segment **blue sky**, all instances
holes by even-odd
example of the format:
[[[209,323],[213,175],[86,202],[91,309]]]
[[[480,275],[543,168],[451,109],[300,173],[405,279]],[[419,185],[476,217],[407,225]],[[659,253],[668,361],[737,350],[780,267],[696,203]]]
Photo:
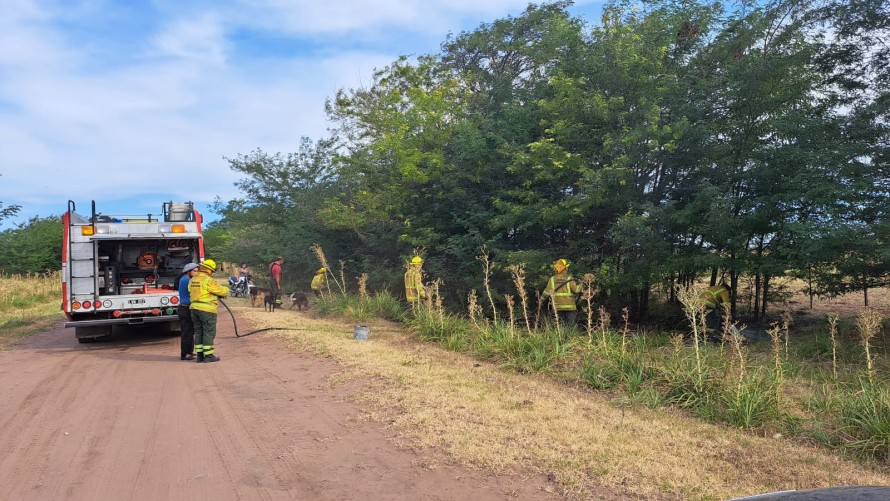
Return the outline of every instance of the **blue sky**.
[[[402,55],[436,54],[448,34],[471,30],[486,22],[523,12],[528,0],[379,0],[375,1],[227,0],[0,0],[0,203],[22,205],[20,216],[3,222],[2,229],[36,216],[61,215],[70,199],[80,212],[89,212],[90,200],[96,200],[99,213],[159,213],[163,201],[192,200],[210,219],[209,206],[217,197],[227,201],[238,196],[234,183],[238,178],[224,159],[259,149],[270,153],[295,151],[302,135],[316,140],[327,135],[324,101],[340,89],[367,86],[375,68],[383,67]],[[577,1],[570,11],[591,23],[600,17],[602,0]]]

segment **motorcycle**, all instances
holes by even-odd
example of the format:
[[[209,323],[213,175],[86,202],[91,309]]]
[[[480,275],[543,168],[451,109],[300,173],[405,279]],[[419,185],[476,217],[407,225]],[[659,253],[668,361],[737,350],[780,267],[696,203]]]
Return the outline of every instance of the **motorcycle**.
[[[243,276],[241,277],[233,277],[229,276],[229,286],[230,292],[232,297],[248,297],[249,293],[249,288],[250,286],[248,277]]]

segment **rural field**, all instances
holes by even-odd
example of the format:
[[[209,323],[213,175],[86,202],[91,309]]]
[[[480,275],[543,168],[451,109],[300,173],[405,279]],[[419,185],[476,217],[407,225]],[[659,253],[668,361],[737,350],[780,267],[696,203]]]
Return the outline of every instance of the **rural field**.
[[[222,312],[217,346],[223,362],[204,366],[178,360],[178,339],[143,331],[117,334],[111,342],[78,346],[71,331],[58,327],[59,315],[47,307],[44,320],[35,324],[37,331],[3,329],[6,351],[0,352],[0,424],[0,497],[7,499],[179,499],[209,497],[224,499],[722,499],[777,490],[849,485],[890,485],[890,472],[883,461],[864,459],[801,440],[791,440],[771,428],[747,429],[704,421],[677,407],[640,405],[614,389],[600,391],[553,373],[518,373],[496,363],[421,341],[400,324],[371,319],[369,341],[354,341],[352,321],[318,317],[316,310],[265,312],[242,299],[230,299],[240,334],[272,326],[276,329],[236,338],[231,318]],[[813,330],[826,312],[855,315],[863,299],[851,296],[832,301],[818,301],[811,312],[803,297],[789,300],[802,324]],[[870,305],[887,316],[890,312],[887,291],[871,291]],[[884,331],[875,343],[876,358],[886,357]]]

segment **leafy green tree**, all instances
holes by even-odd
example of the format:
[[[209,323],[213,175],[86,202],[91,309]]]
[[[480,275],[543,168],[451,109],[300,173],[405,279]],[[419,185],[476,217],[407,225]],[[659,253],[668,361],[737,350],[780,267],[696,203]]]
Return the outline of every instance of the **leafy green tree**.
[[[330,252],[328,257],[334,265],[338,259],[350,259],[349,241],[355,239],[344,230],[327,227],[323,213],[326,203],[341,191],[341,186],[333,166],[333,143],[329,140],[312,141],[304,137],[296,154],[269,154],[260,150],[228,160],[232,169],[246,177],[237,183],[242,193],[241,198],[225,202],[219,201],[213,209],[223,217],[216,228],[221,232],[219,252],[225,259],[234,262],[246,262],[256,273],[258,281],[268,277],[268,264],[278,256],[285,256],[284,280],[289,288],[306,290],[318,263],[310,248],[313,244],[319,244]]]
[[[667,289],[726,274],[737,291],[743,275],[754,284],[750,314],[764,318],[769,302],[779,297],[775,279],[790,272],[805,278],[813,295],[874,288],[887,278],[888,133],[886,67],[855,43],[880,40],[886,31],[885,6],[872,0],[850,3],[833,0],[827,3],[787,2],[747,5],[743,13],[730,4],[617,1],[606,6],[600,25],[590,27],[566,13],[569,1],[530,6],[523,12],[447,38],[440,54],[399,59],[377,72],[368,87],[340,91],[326,106],[335,126],[332,138],[313,144],[305,139],[297,155],[270,155],[259,151],[230,160],[233,169],[244,174],[243,197],[217,206],[222,218],[214,245],[230,260],[264,264],[279,253],[308,276],[315,264],[307,246],[320,242],[332,263],[343,261],[349,274],[370,271],[372,284],[398,287],[404,259],[417,249],[425,254],[428,275],[446,280],[446,291],[462,299],[467,289],[482,285],[476,256],[484,245],[498,264],[525,263],[533,287],[549,273],[548,264],[560,256],[575,262],[574,273],[596,270],[603,297],[618,305],[630,305],[638,318],[645,317],[652,287]],[[495,293],[512,287],[504,268],[495,268]]]
[[[60,218],[51,216],[46,218],[35,217],[24,223],[20,224],[15,228],[0,232],[0,269],[5,273],[14,274],[43,273],[61,269],[62,238],[63,240],[62,226]]]

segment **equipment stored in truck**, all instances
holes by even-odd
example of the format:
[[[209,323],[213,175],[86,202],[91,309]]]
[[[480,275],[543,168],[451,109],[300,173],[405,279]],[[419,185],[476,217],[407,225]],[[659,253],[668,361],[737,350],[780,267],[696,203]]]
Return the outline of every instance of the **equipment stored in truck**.
[[[179,322],[176,310],[179,301],[176,280],[184,265],[191,262],[200,263],[203,259],[202,217],[191,202],[164,202],[161,214],[111,215],[96,212],[96,202],[92,202],[90,214],[78,214],[73,201],[68,201],[68,211],[63,214],[62,308],[67,318],[65,327],[74,327],[77,339],[81,342],[109,339],[114,325],[155,324],[159,330],[178,330]]]

